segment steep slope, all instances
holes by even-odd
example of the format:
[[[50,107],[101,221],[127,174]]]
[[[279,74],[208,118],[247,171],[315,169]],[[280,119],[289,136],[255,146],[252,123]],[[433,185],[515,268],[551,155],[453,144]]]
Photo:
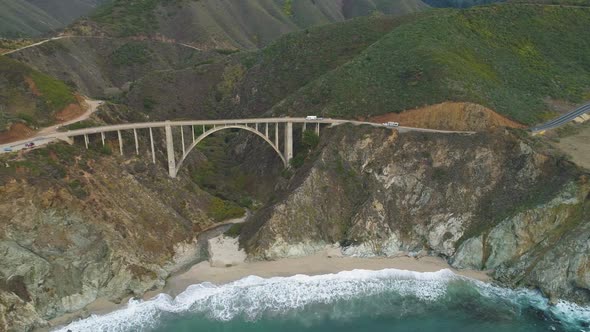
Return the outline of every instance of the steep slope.
[[[177,179],[170,179],[166,170],[166,150],[163,130],[153,130],[157,164],[151,163],[149,134],[139,129],[138,134],[141,155],[137,156],[131,143],[124,146],[124,156],[120,156],[117,135],[106,134],[106,146],[102,146],[100,136],[90,135],[90,147],[87,151],[83,145],[56,144],[23,154],[0,154],[0,251],[4,254],[0,264],[0,330],[5,331],[26,331],[46,325],[47,321],[62,314],[75,311],[100,298],[119,303],[129,296],[142,296],[146,291],[160,288],[171,274],[207,258],[206,253],[200,251],[203,243],[196,243],[199,234],[216,223],[244,215],[244,208],[206,191],[222,193],[226,184],[230,185],[232,199],[238,199],[244,191],[252,201],[265,202],[280,178],[282,163],[270,147],[255,145],[259,138],[253,135],[240,137],[240,144],[235,151],[225,151],[224,137],[211,136],[191,154]],[[89,121],[96,124],[130,121],[146,121],[146,116],[125,108],[106,103]],[[207,170],[210,154],[224,154],[237,169],[223,176],[216,163],[214,171]],[[124,142],[131,142],[134,138],[131,132],[122,132]],[[180,133],[175,133],[175,141],[180,142]],[[243,167],[244,163],[254,165],[250,168]],[[208,177],[213,175],[220,176],[218,180]]]
[[[63,82],[41,73],[19,62],[0,55],[0,141],[23,137],[27,135],[27,128],[18,126],[12,131],[6,132],[13,123],[20,123],[30,127],[45,126],[58,120],[63,116],[82,111],[80,101],[72,89]]]
[[[185,68],[221,56],[217,53],[207,53],[179,44],[150,41],[86,37],[73,37],[50,41],[37,47],[28,48],[10,55],[11,58],[27,63],[38,70],[72,84],[80,91],[96,98],[105,98],[116,97],[125,90],[135,81],[150,73]]]
[[[308,29],[304,32],[286,35],[259,52],[239,53],[217,62],[165,73],[164,78],[158,73],[146,76],[134,85],[127,96],[127,103],[136,110],[149,111],[143,105],[145,99],[152,100],[160,113],[156,116],[163,118],[178,116],[207,117],[240,117],[261,115],[285,98],[316,79],[353,59],[392,29],[411,18],[376,17],[362,17],[350,21]]]
[[[60,1],[52,0],[27,0],[28,2],[47,13],[52,17],[59,21],[62,25],[62,27],[71,23],[80,17],[88,14],[102,4],[108,2],[108,0],[58,0]]]
[[[37,36],[49,31],[53,31],[62,26],[60,22],[42,10],[35,6],[24,0],[0,0],[0,37],[7,38],[13,38],[31,36]]]
[[[147,76],[129,93],[129,105],[141,108],[142,99],[147,97],[168,109],[187,108],[182,103],[173,101],[192,86],[200,86],[191,100],[198,103],[201,113],[213,116],[298,115],[313,113],[331,117],[364,118],[448,102],[469,102],[482,105],[514,121],[527,125],[536,123],[558,114],[553,105],[564,102],[574,105],[590,98],[590,45],[584,41],[590,40],[590,10],[584,8],[501,4],[461,10],[433,10],[400,18],[382,17],[362,18],[337,24],[318,27],[285,36],[259,52],[246,52],[230,57],[223,66],[202,66],[196,71],[169,72],[169,83],[177,80],[183,84],[163,84],[157,75]],[[165,97],[156,95],[155,91],[166,91]],[[208,86],[204,87],[202,77],[207,77]]]
[[[497,279],[511,285],[536,287],[554,298],[565,298],[585,304],[590,303],[590,266],[588,262],[590,227],[590,184],[587,174],[562,159],[545,154],[540,141],[530,140],[517,131],[501,129],[494,132],[469,135],[456,135],[429,133],[398,133],[394,131],[364,127],[345,126],[325,130],[319,147],[291,179],[287,189],[277,194],[276,200],[258,211],[244,227],[240,240],[253,258],[273,259],[313,254],[332,244],[340,244],[345,254],[362,256],[431,255],[447,258],[457,267],[492,270]]]
[[[505,0],[424,0],[424,2],[433,7],[438,8],[452,7],[457,8],[467,8],[472,6],[489,4],[491,3],[507,1]]]
[[[0,249],[4,256],[0,263],[0,328],[4,331],[28,331],[35,327],[45,326],[48,320],[64,313],[76,311],[100,297],[119,302],[129,295],[141,295],[150,289],[162,286],[167,276],[185,265],[199,260],[201,254],[195,243],[197,233],[215,221],[207,215],[213,198],[188,181],[180,186],[168,178],[161,167],[155,167],[143,160],[130,160],[125,163],[110,156],[110,149],[83,151],[75,146],[60,145],[36,151],[21,159],[1,157],[3,166],[0,175]]]
[[[94,9],[105,0],[4,0],[0,0],[0,37],[8,38],[40,36],[61,29],[78,18],[87,14]]]
[[[274,108],[274,114],[296,114],[303,110],[335,117],[350,117],[396,112],[446,101],[467,101],[481,104],[522,123],[529,124],[539,122],[551,115],[547,100],[564,100],[577,103],[590,98],[590,45],[584,41],[590,40],[590,10],[582,8],[548,6],[496,5],[457,11],[442,11],[437,15],[429,15],[395,29],[352,61],[316,80],[285,100]]]
[[[353,17],[369,15],[375,12],[398,15],[422,10],[429,8],[419,0],[389,0],[375,1],[371,0],[339,1],[326,0],[306,1],[278,0],[230,0],[174,1],[152,0],[141,2],[116,0],[102,7],[87,20],[82,21],[70,28],[70,33],[116,36],[145,36],[165,38],[190,43],[202,48],[254,48],[268,43],[283,34],[314,25],[338,21]]]

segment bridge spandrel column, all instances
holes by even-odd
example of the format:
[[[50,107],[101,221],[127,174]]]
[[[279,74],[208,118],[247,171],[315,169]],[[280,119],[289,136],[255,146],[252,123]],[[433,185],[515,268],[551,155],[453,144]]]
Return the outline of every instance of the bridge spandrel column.
[[[288,166],[290,161],[293,157],[293,124],[292,122],[289,122],[285,123],[285,131],[284,136],[285,134],[284,143],[284,157],[287,164],[287,165],[284,166]]]
[[[168,162],[169,172],[169,176],[173,178],[177,177],[176,176],[176,165],[174,151],[174,147],[172,130],[170,125],[166,125],[165,127],[166,137],[166,143]]]
[[[118,135],[119,145],[120,153],[121,157],[123,154],[123,141],[122,137],[121,132],[120,130],[117,131]]]
[[[184,135],[184,131],[182,126],[180,126],[181,142],[183,154],[184,157],[186,155],[185,142]]]
[[[279,143],[279,124],[277,123],[275,123],[275,145],[278,151],[279,150],[280,152]]]
[[[154,141],[152,128],[149,128],[150,140],[151,150],[152,156],[152,160],[155,165],[156,162],[155,149],[154,145]]]

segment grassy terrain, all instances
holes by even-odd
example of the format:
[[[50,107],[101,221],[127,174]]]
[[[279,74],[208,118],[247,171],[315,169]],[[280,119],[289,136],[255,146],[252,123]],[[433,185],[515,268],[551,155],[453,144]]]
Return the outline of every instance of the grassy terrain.
[[[461,8],[465,8],[478,5],[483,5],[492,3],[497,2],[506,1],[504,0],[425,0],[424,2],[433,7],[440,8],[448,7]]]
[[[91,18],[98,23],[106,26],[118,36],[128,36],[146,33],[150,33],[156,31],[158,27],[154,11],[160,2],[165,3],[173,1],[169,0],[162,1],[158,0],[138,0],[124,1],[114,0],[99,8],[96,12],[91,15]]]
[[[72,90],[66,84],[47,75],[41,73],[19,62],[0,55],[0,131],[7,128],[8,124],[14,121],[23,121],[31,125],[51,123],[53,113],[61,110],[71,103],[75,103],[76,99]]]
[[[16,38],[40,36],[57,31],[73,21],[79,17],[89,13],[97,5],[105,1],[102,0],[0,0],[0,37],[5,38]]]
[[[221,3],[216,0],[114,0],[102,6],[86,20],[82,20],[69,29],[78,33],[88,34],[105,33],[111,36],[127,37],[140,35],[145,36],[158,35],[177,40],[197,44],[202,48],[214,49],[253,48],[267,44],[286,33],[317,25],[340,21],[353,17],[370,15],[378,13],[401,15],[430,8],[420,0],[356,0],[342,5],[330,0],[303,1],[273,0],[232,0]]]
[[[260,115],[303,87],[333,70],[336,70],[358,56],[368,47],[382,38],[394,28],[415,19],[413,16],[400,18],[388,16],[372,16],[358,18],[343,22],[305,29],[301,32],[286,35],[260,51],[241,52],[229,55],[225,60],[219,58],[212,62],[205,62],[191,69],[149,75],[133,86],[128,96],[130,105],[161,119],[179,117],[220,117],[245,116]],[[145,106],[149,106],[156,105],[148,110]],[[426,12],[417,15],[430,15]]]
[[[509,0],[510,2],[515,3],[539,4],[552,5],[576,6],[590,6],[590,2],[587,0]]]
[[[438,9],[402,17],[364,17],[340,23],[311,28],[284,36],[260,51],[242,52],[230,55],[223,65],[203,65],[191,71],[166,72],[167,81],[160,74],[144,78],[130,93],[138,106],[147,97],[159,108],[166,108],[165,115],[222,117],[272,115],[276,116],[317,114],[329,117],[359,118],[406,110],[448,101],[471,102],[483,105],[513,120],[529,125],[542,122],[556,115],[553,104],[576,104],[590,99],[590,31],[590,10],[584,8],[511,4],[498,4],[461,10]],[[190,106],[182,103],[189,92],[196,96]],[[212,86],[203,87],[205,80]],[[183,82],[181,86],[168,82]]]
[[[274,108],[276,114],[311,112],[336,117],[353,117],[395,112],[449,100],[475,102],[491,108],[517,121],[527,124],[539,122],[550,116],[545,100],[550,99],[565,100],[575,103],[590,99],[590,45],[585,41],[590,40],[590,10],[565,7],[513,5],[495,5],[460,11],[442,10],[435,15],[425,15],[395,29],[354,59],[307,85]]]
[[[0,32],[0,37],[7,38],[18,38],[30,36],[37,36],[45,32],[51,31],[60,27],[60,23],[42,10],[24,0],[0,0]]]
[[[11,50],[19,49],[19,48],[27,46],[36,42],[36,40],[30,39],[4,39],[0,38],[0,54]]]

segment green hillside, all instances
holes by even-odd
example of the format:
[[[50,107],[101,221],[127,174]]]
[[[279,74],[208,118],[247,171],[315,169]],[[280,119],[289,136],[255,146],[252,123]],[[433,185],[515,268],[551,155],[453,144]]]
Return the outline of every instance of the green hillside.
[[[489,107],[520,122],[528,124],[539,122],[547,116],[547,101],[562,100],[578,103],[590,99],[590,41],[590,10],[567,7],[514,5],[496,5],[460,11],[448,10],[423,17],[395,29],[352,61],[323,76],[291,96],[274,108],[277,114],[287,113],[314,112],[328,116],[351,117],[395,112],[450,100],[475,102]]]
[[[101,7],[87,20],[81,21],[70,28],[72,33],[89,35],[100,34],[121,37],[141,35],[153,36],[157,35],[184,42],[189,42],[204,48],[253,48],[267,44],[283,34],[311,26],[344,20],[348,18],[379,13],[403,15],[429,8],[420,0],[360,0],[339,2],[331,0],[298,1],[286,0],[231,0],[227,1],[209,0],[191,1],[169,0],[114,0],[108,4]]]
[[[197,68],[168,72],[164,81],[160,75],[149,75],[133,86],[127,101],[132,107],[143,110],[144,101],[149,100],[164,117],[193,116],[190,112],[198,108],[198,116],[219,117],[235,116],[320,114],[331,117],[356,118],[401,111],[448,101],[472,102],[486,106],[512,119],[525,124],[535,124],[555,115],[553,104],[576,104],[590,99],[590,24],[590,10],[585,8],[501,4],[461,10],[433,10],[400,18],[386,17],[361,18],[337,24],[321,26],[285,36],[260,51],[235,54],[221,64],[202,65]],[[182,101],[190,94],[190,103]]]
[[[160,119],[180,117],[202,118],[203,116],[214,117],[254,116],[262,114],[286,98],[314,80],[352,60],[394,28],[414,17],[395,18],[390,16],[373,16],[359,18],[344,22],[311,28],[303,32],[288,34],[262,50],[237,53],[227,57],[180,70],[148,75],[134,84],[126,99],[130,106]],[[149,108],[144,106],[148,100]]]
[[[62,82],[39,72],[17,61],[12,60],[0,55],[0,132],[4,130],[14,121],[24,122],[31,126],[46,125],[53,122],[53,115],[70,104],[77,103],[73,90]]]
[[[506,1],[504,0],[424,0],[424,2],[433,7],[438,8],[452,7],[453,8],[467,8],[473,6],[480,5],[484,5],[492,3]]]
[[[55,19],[42,10],[24,0],[0,0],[0,37],[9,38],[14,38],[30,36],[36,36],[57,29],[61,26],[60,22]]]
[[[0,38],[11,38],[34,37],[44,35],[60,29],[64,27],[80,17],[87,14],[105,0],[0,0]]]

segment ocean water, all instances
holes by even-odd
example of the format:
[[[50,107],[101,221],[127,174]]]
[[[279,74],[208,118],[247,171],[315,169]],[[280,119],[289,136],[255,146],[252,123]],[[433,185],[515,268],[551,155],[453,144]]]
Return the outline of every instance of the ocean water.
[[[208,283],[194,285],[175,298],[163,294],[147,301],[131,300],[125,308],[102,316],[93,316],[58,329],[63,332],[94,331],[212,331],[278,331],[282,332],[299,331],[345,332],[352,331],[478,331],[590,331],[590,309],[565,302],[552,306],[539,293],[529,290],[510,290],[458,276],[448,270],[431,273],[421,273],[389,269],[380,271],[358,270],[318,276],[301,275],[284,278],[270,278],[248,277],[229,284],[218,286]]]

